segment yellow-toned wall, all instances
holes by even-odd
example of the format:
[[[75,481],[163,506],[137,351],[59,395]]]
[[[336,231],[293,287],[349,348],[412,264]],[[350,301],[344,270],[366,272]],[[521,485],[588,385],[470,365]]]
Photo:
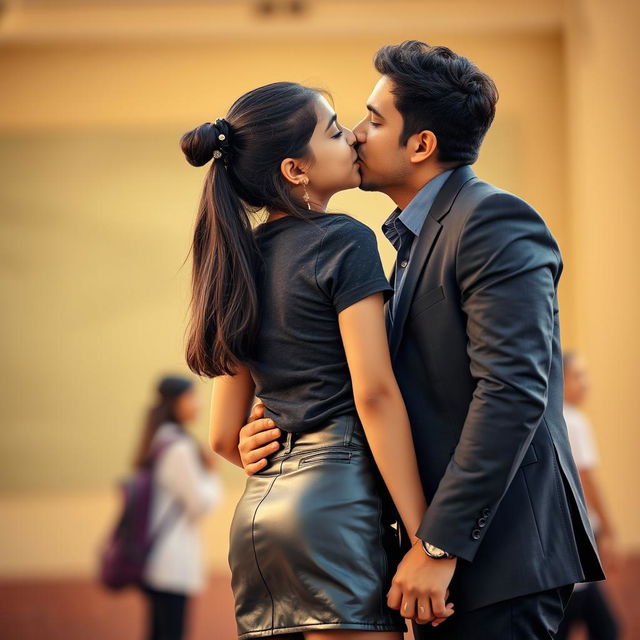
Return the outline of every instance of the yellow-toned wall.
[[[475,169],[483,177],[528,199],[547,220],[565,255],[583,259],[567,267],[561,288],[563,340],[586,348],[604,349],[597,331],[580,333],[584,301],[609,289],[608,281],[589,293],[577,265],[594,270],[576,242],[576,219],[569,199],[578,192],[566,131],[576,106],[568,100],[563,30],[544,24],[510,29],[428,28],[395,28],[392,35],[341,33],[282,41],[253,34],[207,42],[202,39],[86,42],[9,42],[0,47],[0,146],[3,266],[0,276],[4,298],[10,302],[4,315],[3,419],[0,509],[4,513],[0,539],[0,572],[7,574],[87,573],[93,569],[94,550],[115,509],[113,483],[127,468],[154,376],[165,369],[184,371],[182,345],[188,292],[190,232],[204,170],[193,170],[180,156],[177,141],[183,130],[223,115],[230,102],[243,91],[274,80],[290,79],[331,89],[341,121],[348,126],[363,117],[365,100],[377,77],[370,60],[379,45],[412,37],[446,44],[472,58],[496,80],[501,94],[497,117]],[[209,562],[216,568],[225,567],[228,521],[244,479],[241,471],[220,464],[228,490],[226,502],[205,524]],[[330,206],[353,214],[377,230],[386,269],[393,263],[392,249],[378,228],[393,206],[384,196],[353,191],[338,195]],[[626,545],[640,544],[635,525],[625,515],[634,493],[623,485],[611,443],[602,442],[606,488],[622,492],[611,497]],[[608,403],[596,388],[592,402],[600,442],[608,427],[602,420]],[[209,383],[200,383],[204,412],[195,430],[205,441]],[[633,437],[630,410],[624,409],[620,421],[621,443]],[[588,203],[584,207],[594,233],[601,213]],[[603,356],[597,380],[612,374],[614,365]],[[632,328],[625,324],[619,340],[632,340]],[[606,256],[616,259],[613,242]]]
[[[638,199],[640,79],[637,31],[640,24],[640,3],[617,0],[609,4],[595,0],[571,1],[567,18],[567,114],[570,165],[569,180],[569,213],[566,230],[570,239],[569,270],[573,288],[573,327],[566,344],[585,353],[590,368],[592,393],[586,408],[594,423],[601,459],[599,475],[622,541],[637,548],[640,543],[639,477],[637,456],[640,449],[640,433],[634,398],[638,392],[640,344],[640,305],[637,298],[640,282],[640,213]]]

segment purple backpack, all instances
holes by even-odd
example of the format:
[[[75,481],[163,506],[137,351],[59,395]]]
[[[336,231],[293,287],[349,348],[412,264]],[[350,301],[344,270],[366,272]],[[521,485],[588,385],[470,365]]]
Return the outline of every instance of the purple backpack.
[[[122,510],[114,528],[101,548],[99,554],[99,579],[104,586],[112,590],[119,590],[129,585],[140,586],[146,562],[153,545],[168,525],[175,521],[182,510],[182,505],[175,501],[154,531],[150,532],[151,508],[153,493],[153,475],[155,464],[164,450],[181,438],[179,436],[162,440],[152,447],[144,466],[120,482],[122,493]]]

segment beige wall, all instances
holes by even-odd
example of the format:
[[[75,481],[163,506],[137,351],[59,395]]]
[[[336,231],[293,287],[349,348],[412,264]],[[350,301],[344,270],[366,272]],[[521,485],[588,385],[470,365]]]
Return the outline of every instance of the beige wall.
[[[636,2],[586,0],[574,1],[569,4],[567,43],[568,124],[570,165],[570,204],[567,229],[570,240],[569,276],[573,285],[573,327],[565,345],[582,351],[589,361],[593,390],[587,409],[594,423],[601,456],[600,474],[615,522],[625,543],[636,547],[640,545],[639,477],[637,456],[640,449],[640,433],[634,398],[638,392],[640,344],[640,305],[637,299],[640,281],[640,214],[638,200],[640,82],[637,34],[640,23],[640,5]]]
[[[204,171],[190,168],[180,156],[177,141],[183,130],[223,115],[230,102],[245,90],[274,80],[289,79],[330,88],[343,123],[349,125],[362,118],[364,102],[376,79],[370,58],[382,43],[413,37],[448,45],[472,58],[496,80],[501,94],[497,116],[476,169],[481,176],[528,199],[546,219],[561,246],[566,265],[561,291],[563,341],[584,349],[598,368],[591,408],[603,453],[602,473],[626,546],[640,545],[632,511],[634,495],[614,457],[635,438],[631,403],[615,384],[616,363],[625,362],[623,386],[632,382],[633,313],[637,310],[628,294],[635,275],[624,275],[625,288],[617,289],[618,275],[603,265],[635,266],[610,232],[604,247],[597,243],[607,225],[592,195],[602,158],[581,148],[584,129],[616,109],[616,100],[587,100],[599,71],[588,69],[575,78],[576,46],[571,40],[567,59],[562,19],[550,2],[528,10],[525,2],[511,3],[512,17],[506,21],[504,2],[489,3],[475,24],[450,13],[431,16],[423,3],[397,3],[394,15],[418,15],[415,21],[393,19],[386,31],[368,17],[360,32],[333,28],[331,14],[312,17],[312,26],[295,25],[284,40],[250,24],[242,30],[229,15],[230,35],[151,38],[146,33],[117,37],[78,38],[68,34],[74,23],[67,20],[64,33],[40,35],[14,21],[12,35],[0,43],[0,146],[3,268],[0,277],[5,300],[11,301],[4,316],[3,429],[1,436],[0,502],[5,524],[0,532],[0,573],[81,573],[93,570],[93,552],[115,508],[112,484],[126,469],[154,375],[165,369],[184,371],[182,345],[188,291],[190,231]],[[384,196],[353,191],[338,195],[330,206],[352,213],[376,230],[385,267],[392,266],[392,249],[378,228],[393,206]],[[225,567],[228,521],[243,480],[242,472],[221,464],[228,489],[226,504],[205,524],[209,558],[214,567]],[[618,194],[617,209],[631,225],[631,193],[616,191],[617,172],[610,170],[603,183]],[[201,383],[204,414],[195,429],[205,440],[209,383]],[[623,25],[615,21],[607,25],[606,42],[610,47]],[[616,282],[617,306],[598,304]],[[615,393],[616,437],[611,437],[611,393]],[[341,3],[355,18],[363,5]],[[582,155],[588,155],[589,179],[582,175]],[[613,337],[618,350],[615,361],[607,351]],[[602,317],[607,317],[607,339],[602,334]],[[622,122],[633,123],[631,107]]]

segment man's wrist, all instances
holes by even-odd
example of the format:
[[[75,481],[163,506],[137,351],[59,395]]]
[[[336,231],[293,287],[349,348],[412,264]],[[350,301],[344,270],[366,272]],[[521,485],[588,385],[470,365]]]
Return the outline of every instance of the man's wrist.
[[[421,540],[421,546],[425,554],[429,557],[436,560],[445,559],[451,559],[455,557],[454,555],[449,553],[443,549],[435,546],[424,540]]]

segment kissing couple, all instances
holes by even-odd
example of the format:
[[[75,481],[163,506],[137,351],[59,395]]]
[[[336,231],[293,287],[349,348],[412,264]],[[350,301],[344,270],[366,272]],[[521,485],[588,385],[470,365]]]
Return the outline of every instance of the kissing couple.
[[[493,80],[465,57],[444,46],[409,41],[380,48],[373,61],[380,76],[363,107],[364,118],[351,130],[342,124],[323,91],[291,82],[268,83],[239,97],[224,117],[183,134],[180,146],[192,166],[209,165],[194,230],[192,288],[186,359],[191,370],[213,380],[209,443],[218,454],[247,471],[247,482],[231,523],[229,555],[238,637],[307,640],[401,640],[409,619],[416,639],[523,640],[554,638],[575,583],[604,579],[563,417],[563,381],[557,290],[563,266],[559,248],[542,217],[526,201],[477,177],[471,167],[494,117],[498,94]],[[355,188],[385,193],[396,205],[381,229],[398,252],[390,281],[385,278],[373,229],[347,214],[326,212],[334,193]]]

